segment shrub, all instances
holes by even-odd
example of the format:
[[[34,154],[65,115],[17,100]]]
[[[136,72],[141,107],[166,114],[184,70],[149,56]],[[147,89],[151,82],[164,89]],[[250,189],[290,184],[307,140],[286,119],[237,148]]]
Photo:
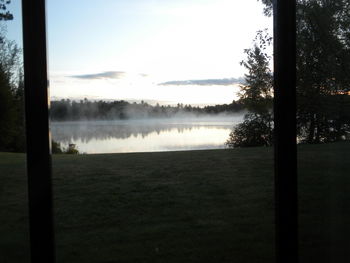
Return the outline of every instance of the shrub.
[[[57,142],[53,140],[51,142],[51,148],[52,154],[61,154],[63,153],[60,143]]]
[[[224,144],[231,148],[240,147],[268,146],[272,145],[273,141],[273,133],[271,116],[264,116],[256,114],[248,114],[245,118],[244,122],[236,125],[234,129],[230,134],[228,139]]]
[[[79,150],[77,149],[75,144],[69,144],[68,148],[66,149],[62,148],[59,142],[52,140],[51,147],[52,154],[79,154]]]
[[[79,154],[79,152],[76,148],[76,145],[74,144],[69,144],[69,146],[64,152],[64,153],[69,154]]]

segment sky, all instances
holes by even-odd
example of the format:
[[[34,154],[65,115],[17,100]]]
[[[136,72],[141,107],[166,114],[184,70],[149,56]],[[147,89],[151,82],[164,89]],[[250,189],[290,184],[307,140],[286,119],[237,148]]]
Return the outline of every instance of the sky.
[[[142,101],[164,104],[174,104],[179,103],[199,105],[228,103],[237,98],[238,85],[247,71],[238,63],[245,58],[244,49],[251,47],[256,31],[267,27],[272,34],[272,19],[264,16],[262,4],[256,0],[84,0],[47,0],[47,29],[50,94],[52,99],[68,98],[75,99],[87,98],[94,99]],[[9,8],[16,19],[8,23],[8,37],[21,43],[20,0],[13,0]]]

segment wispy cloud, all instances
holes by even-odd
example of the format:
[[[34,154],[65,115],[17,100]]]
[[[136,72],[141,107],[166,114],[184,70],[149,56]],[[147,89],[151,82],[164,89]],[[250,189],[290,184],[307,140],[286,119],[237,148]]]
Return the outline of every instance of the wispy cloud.
[[[166,86],[172,85],[175,86],[183,86],[190,85],[209,86],[218,85],[225,86],[229,86],[235,84],[241,84],[245,83],[244,78],[225,78],[221,79],[212,79],[192,80],[185,80],[171,81],[160,83],[157,85]]]
[[[72,75],[68,77],[74,78],[91,80],[100,79],[120,79],[124,77],[126,73],[121,71],[107,71],[103,72],[92,74],[73,75]]]
[[[147,78],[145,77],[149,77],[149,74],[141,73],[140,72],[139,76]]]

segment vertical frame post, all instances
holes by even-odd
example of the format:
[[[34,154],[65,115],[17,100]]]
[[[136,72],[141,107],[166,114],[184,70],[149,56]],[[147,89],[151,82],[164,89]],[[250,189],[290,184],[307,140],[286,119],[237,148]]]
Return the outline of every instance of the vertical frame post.
[[[27,165],[28,187],[29,213],[30,240],[31,246],[31,262],[36,263],[50,263],[55,261],[54,246],[53,214],[52,197],[50,138],[49,127],[49,106],[46,51],[46,29],[45,6],[45,0],[22,0],[23,34],[24,72],[25,98],[26,136],[27,142]]]
[[[273,4],[274,12],[274,101],[275,135],[275,193],[276,215],[276,244],[277,258],[276,262],[290,263],[294,263],[298,262],[298,231],[297,233],[298,221],[297,186],[297,159],[296,136],[296,30],[296,0],[274,0]]]

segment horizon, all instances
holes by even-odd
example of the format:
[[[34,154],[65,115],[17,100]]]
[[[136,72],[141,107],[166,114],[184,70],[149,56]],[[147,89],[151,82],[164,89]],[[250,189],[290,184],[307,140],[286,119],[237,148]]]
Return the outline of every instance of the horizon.
[[[232,101],[228,103],[208,103],[210,104],[202,103],[197,104],[193,103],[189,103],[185,104],[180,102],[164,101],[151,100],[139,99],[128,98],[126,99],[122,99],[114,98],[116,99],[106,98],[100,98],[72,97],[61,97],[51,96],[50,99],[51,102],[57,102],[63,100],[68,100],[78,102],[82,101],[86,99],[91,102],[96,102],[101,101],[109,103],[110,102],[123,101],[127,102],[131,104],[135,103],[139,104],[146,103],[151,106],[156,106],[157,104],[160,106],[169,106],[173,107],[179,105],[177,104],[181,104],[184,106],[198,107],[200,108],[208,106],[214,106],[228,104],[232,104],[235,100],[237,103],[237,99]]]

